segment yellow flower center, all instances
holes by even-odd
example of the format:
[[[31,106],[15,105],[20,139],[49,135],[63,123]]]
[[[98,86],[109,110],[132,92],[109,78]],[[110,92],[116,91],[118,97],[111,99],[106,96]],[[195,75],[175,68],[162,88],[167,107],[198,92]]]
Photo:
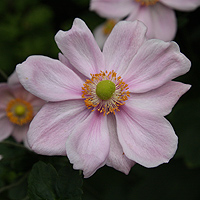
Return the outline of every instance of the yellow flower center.
[[[19,99],[18,98],[10,101],[7,105],[7,106],[6,110],[7,116],[12,123],[19,125],[23,125],[31,121],[33,117],[33,109],[32,105],[28,102],[24,101],[25,100]]]
[[[120,111],[119,107],[125,104],[125,102],[128,98],[130,93],[128,90],[129,89],[127,84],[122,80],[120,76],[119,77],[115,76],[118,75],[113,71],[109,72],[109,74],[106,70],[105,72],[102,71],[98,74],[91,74],[92,78],[89,80],[88,78],[86,81],[83,85],[82,90],[82,96],[85,100],[85,104],[88,108],[88,110],[92,108],[91,112],[96,110],[105,115],[111,113],[115,114],[115,111]]]
[[[116,20],[110,19],[105,22],[102,30],[104,35],[109,35],[116,24],[118,22],[114,21]]]
[[[159,0],[134,0],[139,3],[143,6],[148,6],[156,4]]]

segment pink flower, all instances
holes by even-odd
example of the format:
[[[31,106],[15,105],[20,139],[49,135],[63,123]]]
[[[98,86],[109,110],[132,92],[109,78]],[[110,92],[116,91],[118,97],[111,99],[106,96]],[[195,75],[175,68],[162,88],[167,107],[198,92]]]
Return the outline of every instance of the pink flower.
[[[150,38],[155,38],[160,39],[166,41],[171,41],[175,36],[177,28],[177,24],[174,9],[181,11],[191,11],[200,6],[200,0],[91,0],[90,10],[94,10],[101,16],[107,18],[123,18],[127,16],[126,20],[134,21],[135,20],[139,20],[143,22],[148,28],[147,37]]]
[[[104,44],[107,39],[113,28],[119,20],[115,19],[109,19],[107,20],[103,23],[96,27],[93,32],[94,34],[95,39],[101,50],[103,48]]]
[[[105,164],[127,174],[135,162],[147,167],[154,167],[167,162],[172,158],[177,148],[177,137],[170,123],[163,117],[171,112],[171,109],[180,98],[191,86],[171,80],[189,71],[190,61],[181,53],[177,44],[173,42],[165,42],[155,39],[147,40],[145,36],[146,28],[140,21],[131,22],[125,21],[120,22],[114,27],[101,52],[91,32],[82,20],[76,18],[70,31],[60,31],[54,36],[58,46],[62,52],[59,56],[59,60],[52,59],[44,56],[32,56],[17,66],[17,72],[21,83],[28,91],[49,102],[42,107],[31,123],[28,133],[28,141],[30,146],[36,153],[47,155],[67,155],[74,168],[83,170],[84,176],[88,177]]]
[[[1,83],[0,86],[0,125],[1,129],[0,134],[0,141],[4,140],[5,139],[11,135],[15,138],[17,142],[22,142],[23,140],[26,145],[26,143],[27,137],[26,137],[29,126],[30,123],[34,116],[39,110],[44,103],[44,101],[34,96],[23,88],[23,87],[20,83],[16,74],[16,72],[14,72],[9,78],[7,83]]]

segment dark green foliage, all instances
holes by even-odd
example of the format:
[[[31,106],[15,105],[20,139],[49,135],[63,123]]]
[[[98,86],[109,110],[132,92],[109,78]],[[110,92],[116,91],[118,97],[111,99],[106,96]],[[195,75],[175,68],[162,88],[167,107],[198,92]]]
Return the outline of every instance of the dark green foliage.
[[[71,167],[66,165],[66,166],[62,168],[58,171],[50,164],[44,164],[46,163],[40,161],[33,166],[31,173],[30,173],[28,182],[29,184],[29,196],[31,199],[40,200],[44,199],[53,200],[57,199],[62,200],[68,199],[71,200],[80,200],[81,198],[82,193],[81,189],[82,183],[82,179],[78,171],[74,171]]]
[[[24,172],[26,172],[33,164],[36,160],[36,154],[30,151],[22,145],[17,144],[8,140],[7,140],[0,143],[0,155],[4,156],[3,157],[2,161],[1,159],[1,164],[3,164],[8,169],[14,170],[15,171],[19,173]]]
[[[54,169],[52,165],[39,162],[34,165],[31,172],[29,176],[29,182],[28,180],[29,186],[29,197],[32,199],[38,200],[47,199],[52,200],[56,199],[56,196],[54,186],[55,183],[57,178],[57,173],[55,169]]]
[[[37,200],[42,199],[55,200],[53,199],[62,200],[68,199],[71,200],[80,200],[82,195],[82,176],[79,171],[73,170],[66,157],[50,157],[37,155],[26,148],[22,145],[7,140],[0,143],[0,155],[3,155],[3,158],[0,163],[0,196],[3,195],[8,196],[10,200],[33,199]]]
[[[177,105],[173,112],[173,114],[171,119],[172,123],[173,121],[174,127],[179,137],[179,147],[176,156],[184,158],[185,162],[188,167],[196,168],[200,166],[200,132],[197,130],[200,130],[199,116],[200,106],[200,98],[195,98],[192,102],[188,101],[185,102]]]
[[[55,55],[57,51],[57,48],[53,39],[55,33],[52,25],[53,13],[51,9],[46,5],[41,4],[36,0],[32,1],[26,0],[19,0],[15,1],[9,0],[1,0],[0,3],[0,45],[1,49],[0,58],[0,70],[9,75],[15,68],[16,64],[22,62],[29,56],[33,54],[45,54],[51,56]]]
[[[144,200],[148,199],[157,200],[169,200],[173,199],[180,200],[185,200],[189,199],[196,200],[198,199],[200,194],[199,187],[200,169],[188,169],[180,159],[176,160],[172,159],[169,164],[164,164],[156,168],[152,168],[150,169],[137,165],[132,168],[131,173],[127,176],[110,168],[106,167],[99,171],[92,177],[90,179],[84,180],[84,184],[83,187],[84,191],[83,200],[109,200],[113,199],[118,200]]]

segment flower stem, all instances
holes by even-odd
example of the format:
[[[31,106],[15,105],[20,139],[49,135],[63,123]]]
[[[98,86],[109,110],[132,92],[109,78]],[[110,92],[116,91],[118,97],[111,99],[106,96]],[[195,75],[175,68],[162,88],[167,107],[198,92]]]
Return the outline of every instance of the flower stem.
[[[0,194],[1,193],[14,187],[18,185],[24,181],[27,177],[29,173],[28,171],[27,173],[25,173],[23,177],[16,182],[14,183],[1,188],[0,190]]]
[[[8,77],[5,72],[1,69],[0,68],[0,73],[3,78],[7,81]]]

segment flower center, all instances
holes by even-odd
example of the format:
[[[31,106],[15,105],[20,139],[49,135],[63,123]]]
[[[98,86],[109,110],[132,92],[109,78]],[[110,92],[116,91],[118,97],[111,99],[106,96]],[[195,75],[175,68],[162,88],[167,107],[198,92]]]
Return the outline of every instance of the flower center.
[[[139,3],[143,6],[148,6],[156,4],[159,0],[134,0]]]
[[[17,105],[14,109],[14,113],[18,116],[23,116],[25,114],[26,110],[26,108],[22,105]]]
[[[33,117],[33,109],[32,105],[28,102],[25,101],[21,99],[12,99],[7,105],[6,111],[7,115],[7,116],[12,123],[19,125],[23,125],[31,121]]]
[[[109,35],[116,24],[116,21],[112,19],[107,20],[104,24],[103,29],[104,30],[102,30],[104,35]]]
[[[129,96],[128,85],[124,82],[123,81],[120,76],[118,77],[117,77],[115,72],[113,71],[109,72],[109,74],[106,70],[105,72],[102,71],[98,74],[91,74],[92,78],[89,80],[88,78],[86,81],[83,85],[82,90],[82,96],[85,100],[85,104],[90,110],[92,107],[92,111],[96,110],[105,115],[111,113],[115,114],[115,111],[120,111],[119,108],[120,106],[124,105]]]

